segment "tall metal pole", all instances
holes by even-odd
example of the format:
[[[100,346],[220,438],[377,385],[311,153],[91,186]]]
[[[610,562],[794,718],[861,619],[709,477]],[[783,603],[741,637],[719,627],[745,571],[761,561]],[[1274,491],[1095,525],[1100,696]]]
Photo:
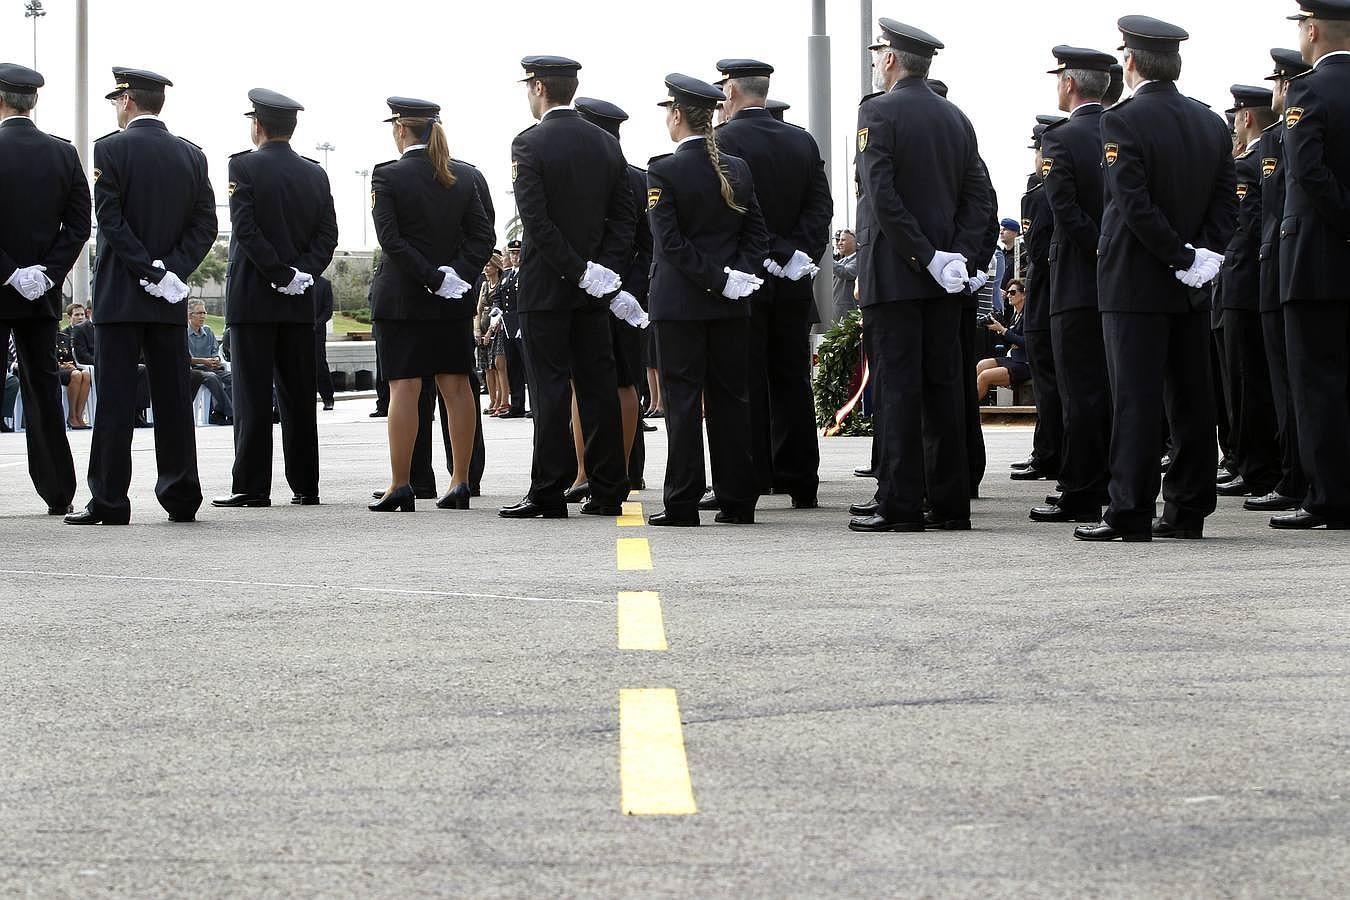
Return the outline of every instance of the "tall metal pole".
[[[823,159],[827,180],[833,184],[831,125],[831,76],[830,41],[826,26],[826,0],[812,0],[812,32],[808,39],[809,129],[815,139]],[[815,299],[822,323],[831,323],[833,311],[833,279],[828,249],[822,260],[822,272],[814,281]]]
[[[873,43],[874,36],[872,14],[872,0],[860,0],[861,14],[861,42],[859,46],[861,68],[860,97],[865,96],[873,91],[871,56],[865,49]]]
[[[369,215],[364,209],[364,205],[369,192],[367,186],[367,182],[371,173],[369,169],[356,170],[355,174],[361,176],[363,180],[362,197],[362,224],[363,230],[362,245],[362,249],[366,249],[368,245],[368,239],[367,226]]]
[[[337,149],[331,142],[325,141],[316,145],[316,150],[323,152],[324,156],[324,162],[323,167],[326,173],[328,166],[328,153]]]
[[[75,78],[76,100],[75,146],[87,174],[89,167],[89,87],[88,64],[88,0],[76,0],[76,44],[75,51],[76,65]],[[78,256],[72,275],[73,281],[72,294],[74,301],[87,305],[90,299],[90,274],[89,255],[86,247]]]

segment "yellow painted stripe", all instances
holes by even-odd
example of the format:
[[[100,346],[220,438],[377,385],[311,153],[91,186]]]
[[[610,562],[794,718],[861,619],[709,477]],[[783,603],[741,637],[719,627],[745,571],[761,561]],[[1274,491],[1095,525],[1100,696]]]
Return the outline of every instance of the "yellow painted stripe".
[[[659,596],[657,592],[619,592],[618,597],[618,647],[622,650],[640,650],[663,651],[668,649]]]
[[[653,569],[649,540],[642,538],[624,538],[617,540],[617,565],[619,571],[649,571]]]
[[[624,815],[689,815],[697,812],[689,773],[676,692],[670,689],[622,689],[620,695],[620,751],[621,807]]]
[[[644,516],[643,507],[640,502],[623,502],[623,514],[616,519],[616,525],[620,527],[634,527],[646,525]]]

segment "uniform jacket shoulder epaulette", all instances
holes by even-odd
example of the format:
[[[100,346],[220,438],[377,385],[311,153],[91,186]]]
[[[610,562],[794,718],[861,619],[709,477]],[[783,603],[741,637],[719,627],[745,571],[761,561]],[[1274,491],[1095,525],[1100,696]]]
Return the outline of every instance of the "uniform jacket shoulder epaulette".
[[[178,139],[199,150],[203,149],[202,147],[189,139],[185,138],[180,135],[175,135]]]
[[[67,138],[58,135],[50,134],[48,136],[57,140],[69,144],[73,144],[73,141]]]
[[[522,137],[527,134],[539,127],[539,123],[535,123],[517,134],[516,138]]]
[[[376,170],[392,165],[400,160],[389,160],[382,162],[375,165],[372,170]]]
[[[1256,153],[1259,148],[1254,146],[1245,151],[1236,158],[1239,159],[1245,159],[1251,156]]]
[[[1208,110],[1212,110],[1213,108],[1211,105],[1197,98],[1193,97],[1186,98],[1193,102],[1198,104]]]
[[[1045,126],[1042,136],[1067,124],[1071,120],[1067,117]]]
[[[234,159],[240,157],[246,156],[254,151],[252,150],[243,150],[232,154],[227,158]]]
[[[1133,96],[1124,98],[1112,107],[1105,110],[1104,113],[1109,113],[1114,112],[1123,108],[1133,100]]]
[[[859,105],[860,106],[877,97],[882,95],[887,92],[881,91],[868,94],[861,98]]]
[[[117,130],[94,139],[93,143],[97,143],[106,139],[113,137],[122,133],[122,130]]]
[[[302,155],[301,158],[304,160],[322,168],[322,164],[316,160]]]
[[[1309,75],[1316,71],[1315,69],[1310,69],[1306,71],[1293,76],[1287,79],[1290,82],[1305,78]]]
[[[649,168],[660,161],[671,157],[675,154],[667,153],[651,157],[648,162]]]

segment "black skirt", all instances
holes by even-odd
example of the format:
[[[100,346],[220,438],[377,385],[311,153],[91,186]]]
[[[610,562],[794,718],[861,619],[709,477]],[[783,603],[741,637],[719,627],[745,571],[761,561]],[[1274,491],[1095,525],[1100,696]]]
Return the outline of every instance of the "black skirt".
[[[637,387],[639,374],[642,370],[642,345],[645,337],[644,330],[631,326],[611,315],[610,320],[612,342],[615,361],[618,387]]]
[[[412,320],[394,319],[377,319],[374,323],[374,335],[377,343],[382,375],[389,381],[446,374],[469,374],[474,368],[475,357],[471,318]]]

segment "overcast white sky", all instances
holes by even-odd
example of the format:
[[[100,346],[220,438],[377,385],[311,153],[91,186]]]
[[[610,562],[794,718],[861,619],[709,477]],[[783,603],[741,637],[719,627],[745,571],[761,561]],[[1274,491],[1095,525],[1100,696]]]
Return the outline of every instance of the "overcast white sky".
[[[810,0],[684,0],[668,5],[613,0],[474,2],[387,0],[378,3],[242,0],[213,4],[167,0],[138,0],[131,4],[90,0],[91,138],[115,129],[111,107],[103,101],[114,64],[152,69],[175,81],[164,116],[170,128],[204,147],[220,201],[225,203],[225,165],[229,154],[247,148],[246,92],[255,86],[280,90],[306,105],[294,143],[307,156],[321,140],[337,145],[329,163],[344,248],[360,249],[369,208],[360,177],[353,173],[394,156],[383,100],[393,93],[440,101],[454,155],[482,167],[494,191],[500,233],[510,216],[509,149],[512,136],[532,123],[519,79],[519,57],[534,53],[562,53],[583,62],[581,94],[615,101],[632,115],[622,138],[627,156],[638,164],[671,149],[656,102],[664,96],[662,77],[672,70],[714,80],[716,59],[740,55],[762,59],[777,67],[771,95],[794,104],[789,121],[808,123],[806,38],[810,30]],[[897,18],[932,32],[948,45],[932,69],[974,123],[1000,196],[1000,213],[1018,218],[1018,202],[1032,164],[1026,145],[1035,114],[1055,111],[1052,46],[1062,42],[1114,52],[1120,41],[1114,21],[1126,13],[1156,14],[1190,30],[1181,89],[1221,110],[1230,105],[1227,89],[1234,82],[1257,83],[1270,72],[1269,47],[1296,46],[1295,24],[1283,20],[1297,4],[1264,0],[1146,0],[1142,4],[1055,4],[969,0],[917,4],[874,0],[874,15]],[[833,84],[832,153],[838,227],[852,217],[851,177],[844,150],[852,142],[861,87],[862,28],[857,0],[829,0]],[[74,134],[74,1],[45,0],[49,14],[38,22],[38,64],[48,83],[38,110],[40,127],[69,138]],[[21,0],[0,0],[0,60],[32,64],[32,31]]]

